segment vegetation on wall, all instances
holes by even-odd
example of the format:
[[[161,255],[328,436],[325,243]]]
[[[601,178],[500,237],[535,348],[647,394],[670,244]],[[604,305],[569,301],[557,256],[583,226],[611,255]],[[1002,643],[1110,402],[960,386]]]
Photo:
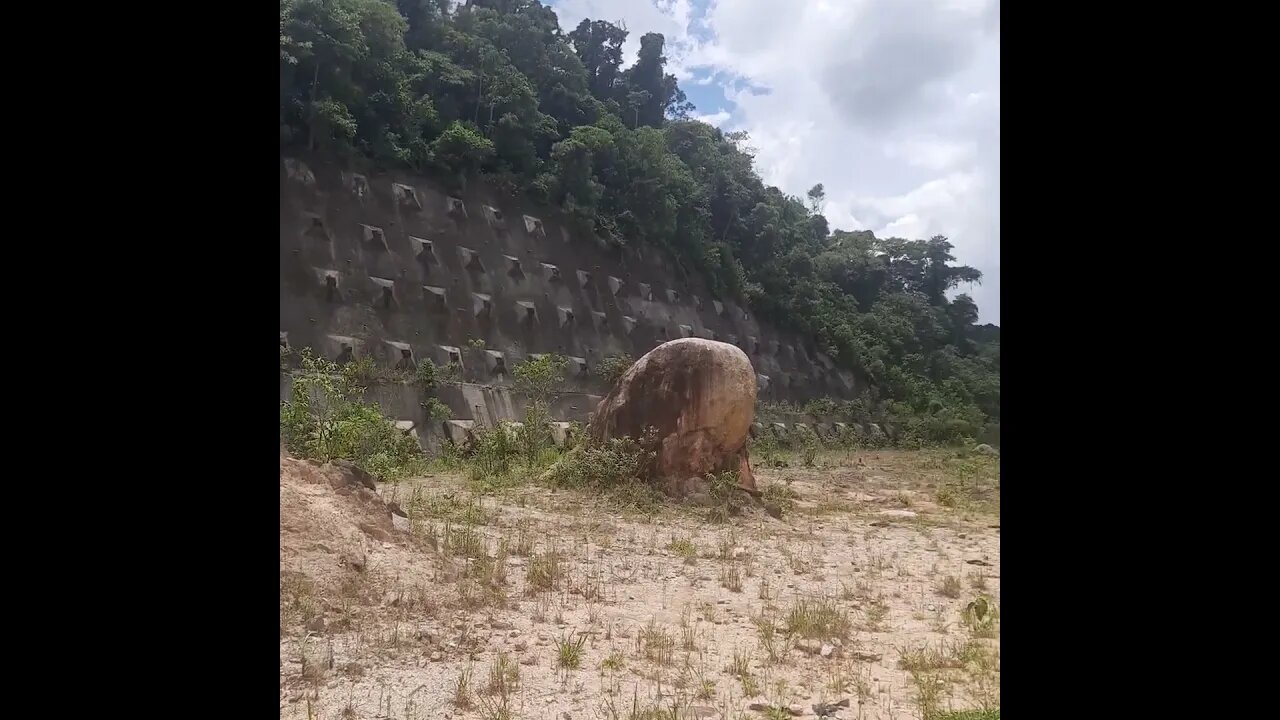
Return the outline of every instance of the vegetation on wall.
[[[955,264],[951,244],[943,235],[925,239],[877,238],[869,231],[832,231],[821,212],[826,192],[818,183],[801,199],[764,184],[754,169],[749,137],[688,119],[691,107],[673,76],[665,72],[664,37],[654,32],[642,36],[637,63],[622,68],[626,30],[603,20],[586,20],[566,34],[553,11],[535,0],[471,0],[453,9],[450,0],[280,0],[280,127],[283,146],[365,155],[379,162],[433,174],[459,186],[482,179],[497,190],[561,209],[581,231],[597,232],[618,248],[631,244],[664,248],[677,259],[680,274],[699,274],[715,296],[745,303],[759,316],[812,337],[816,348],[870,381],[870,391],[845,410],[892,426],[920,442],[955,442],[998,426],[1000,412],[999,327],[978,324],[978,307],[968,295],[954,293],[963,284],[981,281],[979,270]]]

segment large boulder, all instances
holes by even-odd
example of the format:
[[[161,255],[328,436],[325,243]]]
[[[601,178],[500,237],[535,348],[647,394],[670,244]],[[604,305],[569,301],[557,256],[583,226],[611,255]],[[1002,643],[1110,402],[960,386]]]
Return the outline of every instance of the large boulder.
[[[591,439],[599,443],[615,437],[643,438],[648,427],[656,430],[656,456],[650,480],[672,494],[686,495],[705,490],[705,474],[737,470],[742,488],[755,495],[757,491],[746,448],[757,394],[756,373],[744,352],[733,345],[699,338],[683,338],[661,344],[635,362],[597,407],[587,430]]]

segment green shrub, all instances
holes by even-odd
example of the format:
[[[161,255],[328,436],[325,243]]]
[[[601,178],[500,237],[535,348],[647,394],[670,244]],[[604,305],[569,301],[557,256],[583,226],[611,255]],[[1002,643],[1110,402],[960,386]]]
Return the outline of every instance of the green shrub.
[[[285,446],[295,455],[324,462],[340,458],[352,461],[387,482],[421,471],[425,461],[420,447],[414,438],[402,432],[372,404],[363,402],[361,396],[370,377],[372,362],[353,362],[342,368],[327,359],[315,357],[308,348],[301,352],[300,370],[294,374],[290,398],[280,404],[280,433]]]
[[[624,353],[620,355],[611,355],[598,362],[593,370],[594,374],[611,385],[615,383],[633,366],[635,361],[630,355]]]

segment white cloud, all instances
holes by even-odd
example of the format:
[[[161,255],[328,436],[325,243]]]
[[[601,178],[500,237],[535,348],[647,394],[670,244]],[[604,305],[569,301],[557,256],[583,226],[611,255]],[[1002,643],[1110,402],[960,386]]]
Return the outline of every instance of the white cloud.
[[[650,30],[665,33],[671,71],[691,86],[707,75],[722,87],[730,106],[700,118],[729,130],[748,130],[763,179],[799,196],[815,183],[824,182],[828,199],[825,212],[834,228],[874,230],[878,235],[923,238],[943,233],[955,244],[958,260],[984,271],[983,285],[968,290],[979,304],[982,321],[999,322],[999,0],[690,0],[559,0],[553,3],[567,31],[583,18],[625,20],[629,30],[628,59],[634,58],[640,35]],[[693,14],[705,6],[707,11],[693,33]]]
[[[731,113],[725,109],[714,113],[706,114],[693,113],[689,118],[704,122],[711,125],[719,127],[724,125],[731,117]]]

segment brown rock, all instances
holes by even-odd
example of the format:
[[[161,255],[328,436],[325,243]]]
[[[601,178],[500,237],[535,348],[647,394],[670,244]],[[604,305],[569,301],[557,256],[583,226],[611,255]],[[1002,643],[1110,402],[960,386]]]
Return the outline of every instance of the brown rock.
[[[684,338],[663,343],[639,359],[623,376],[596,408],[587,432],[597,443],[616,437],[642,438],[649,427],[656,429],[655,447],[656,457],[648,478],[672,494],[682,496],[705,491],[705,474],[737,469],[742,489],[758,495],[746,448],[757,392],[755,373],[746,354],[733,345],[697,338]]]
[[[335,459],[329,464],[342,471],[344,478],[359,484],[371,490],[377,490],[376,482],[371,474],[350,461],[343,459]]]

